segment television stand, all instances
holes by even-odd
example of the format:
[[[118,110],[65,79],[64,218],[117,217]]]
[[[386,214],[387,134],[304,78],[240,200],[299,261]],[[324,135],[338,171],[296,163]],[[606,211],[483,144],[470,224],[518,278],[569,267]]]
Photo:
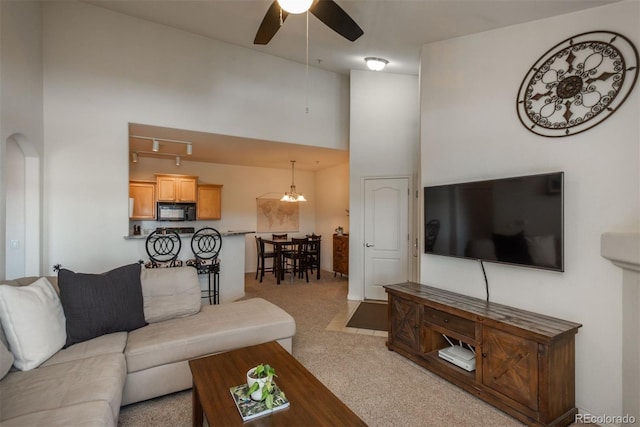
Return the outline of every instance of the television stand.
[[[389,323],[387,347],[444,378],[528,425],[565,426],[573,423],[577,412],[575,405],[575,335],[582,325],[412,282],[384,286],[388,295]],[[474,347],[476,356],[476,371],[467,371],[439,357],[437,351],[450,346],[442,334]]]

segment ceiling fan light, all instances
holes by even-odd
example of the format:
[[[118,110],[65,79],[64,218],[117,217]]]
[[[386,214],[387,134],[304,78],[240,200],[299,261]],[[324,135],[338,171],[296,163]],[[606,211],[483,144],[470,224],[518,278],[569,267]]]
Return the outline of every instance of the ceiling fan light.
[[[388,60],[381,58],[371,57],[367,57],[366,56],[365,61],[369,69],[373,71],[379,71],[383,69],[389,62]]]
[[[287,12],[293,14],[298,14],[306,12],[310,7],[314,0],[278,0],[280,7]]]

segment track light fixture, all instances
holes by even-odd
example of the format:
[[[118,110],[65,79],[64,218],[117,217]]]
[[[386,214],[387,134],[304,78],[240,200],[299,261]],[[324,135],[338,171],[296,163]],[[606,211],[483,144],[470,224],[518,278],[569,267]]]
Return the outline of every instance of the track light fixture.
[[[160,149],[160,141],[177,144],[182,144],[186,145],[186,155],[192,155],[193,151],[193,143],[189,141],[176,140],[160,138],[143,136],[134,135],[130,135],[129,138],[132,139],[141,139],[152,140],[152,152],[158,153]],[[137,152],[141,153],[144,151],[139,151]],[[163,147],[167,147],[165,144]]]
[[[178,166],[180,166],[181,163],[180,162],[181,158],[180,160],[180,156],[176,156],[175,160],[176,159],[175,165]]]
[[[138,156],[137,152],[133,152],[132,155],[132,161],[133,163],[137,163],[138,161]]]

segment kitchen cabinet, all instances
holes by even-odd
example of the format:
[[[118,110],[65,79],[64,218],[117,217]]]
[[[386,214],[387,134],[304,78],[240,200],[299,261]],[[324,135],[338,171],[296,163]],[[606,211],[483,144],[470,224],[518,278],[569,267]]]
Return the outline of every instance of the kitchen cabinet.
[[[402,355],[529,425],[566,426],[574,421],[577,410],[575,406],[575,335],[582,325],[564,320],[411,282],[383,286],[388,294],[389,314],[388,348]],[[475,350],[475,370],[468,371],[439,357],[439,350],[451,346],[444,336],[455,343]]]
[[[343,235],[333,234],[333,265],[334,277],[336,273],[348,275],[349,271],[349,239],[348,235]]]
[[[157,201],[164,202],[196,202],[197,198],[197,176],[180,175],[172,174],[156,174],[157,196]]]
[[[221,219],[221,193],[222,185],[210,184],[202,184],[197,186],[197,220],[217,220]]]
[[[129,219],[136,220],[155,219],[156,215],[155,204],[155,193],[156,187],[155,183],[147,181],[130,181],[129,186],[129,197],[133,199],[133,212]]]

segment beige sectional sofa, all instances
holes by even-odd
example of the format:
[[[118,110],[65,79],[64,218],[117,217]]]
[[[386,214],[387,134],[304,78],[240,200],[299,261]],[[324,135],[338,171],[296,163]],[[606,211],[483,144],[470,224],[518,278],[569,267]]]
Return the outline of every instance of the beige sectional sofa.
[[[295,321],[289,314],[265,300],[257,298],[210,306],[201,306],[200,287],[196,271],[193,267],[142,269],[140,274],[146,326],[131,331],[106,334],[62,348],[36,368],[18,371],[15,366],[0,380],[0,423],[4,426],[54,426],[59,425],[116,426],[121,406],[190,388],[192,383],[188,360],[233,349],[275,340],[290,352],[292,338],[295,333]],[[38,278],[26,278],[20,280],[2,283],[15,286],[29,286]],[[3,364],[13,356],[0,348]],[[0,346],[11,347],[2,331]],[[58,292],[55,278],[48,278]],[[3,303],[0,291],[0,310]]]

